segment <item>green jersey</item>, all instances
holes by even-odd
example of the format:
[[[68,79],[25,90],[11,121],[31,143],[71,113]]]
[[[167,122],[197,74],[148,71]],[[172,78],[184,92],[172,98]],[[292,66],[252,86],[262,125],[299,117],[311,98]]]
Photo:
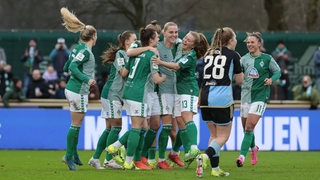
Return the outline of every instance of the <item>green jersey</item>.
[[[189,95],[198,96],[199,90],[199,89],[196,78],[196,64],[197,60],[196,53],[193,49],[191,51],[185,54],[182,54],[182,56],[177,62],[180,66],[180,70],[176,71],[177,79],[176,85],[177,89],[177,94],[185,94]]]
[[[182,56],[181,42],[177,42],[175,43],[173,48],[169,48],[165,46],[163,42],[159,42],[157,46],[160,56],[160,59],[167,62],[175,62],[175,58],[178,58]],[[170,69],[163,66],[160,66],[159,68],[159,72],[166,75],[166,81],[165,81],[160,84],[159,85],[159,93],[164,94],[162,93],[174,94],[176,93],[175,83],[176,85],[175,78],[175,71]]]
[[[111,67],[109,79],[108,80],[105,84],[102,90],[101,97],[102,97],[111,101],[117,100],[115,101],[121,101],[121,98],[123,90],[124,85],[126,78],[123,78],[119,73],[119,72],[128,62],[129,58],[124,50],[119,50],[116,52],[116,56],[114,61]]]
[[[89,94],[90,85],[89,87],[88,82],[90,79],[94,79],[95,67],[95,59],[93,54],[91,50],[87,45],[83,43],[79,43],[72,51],[69,56],[69,58],[68,62],[64,65],[64,70],[68,69],[70,72],[70,78],[65,88],[75,93],[85,95]]]
[[[245,102],[250,103],[259,101],[268,102],[270,95],[270,86],[265,86],[263,81],[267,78],[272,78],[272,81],[279,79],[281,75],[281,71],[280,68],[274,59],[269,54],[262,53],[258,56],[254,57],[248,53],[240,59],[242,68],[244,73],[244,80],[242,84],[241,97],[241,102]]]
[[[133,58],[130,58],[129,62],[126,66],[126,67],[130,72],[126,81],[124,90],[123,95],[123,99],[125,99],[143,103],[147,103],[147,94],[154,91],[154,83],[152,79],[153,74],[158,72],[158,66],[152,63],[152,58],[155,54],[156,53],[149,51],[145,51],[147,52],[144,52],[138,56]]]

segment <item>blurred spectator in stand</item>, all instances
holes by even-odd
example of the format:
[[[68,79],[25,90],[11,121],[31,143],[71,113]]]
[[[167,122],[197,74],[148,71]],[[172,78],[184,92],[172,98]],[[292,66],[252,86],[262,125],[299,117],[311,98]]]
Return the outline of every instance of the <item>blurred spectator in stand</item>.
[[[31,79],[31,75],[34,69],[39,69],[40,64],[43,60],[43,58],[40,52],[37,47],[37,43],[35,39],[31,39],[28,44],[28,47],[25,49],[24,53],[21,58],[21,62],[25,63],[24,64],[24,77],[23,82],[24,88],[23,86],[23,91],[26,92],[30,81]]]
[[[318,47],[318,48],[313,55],[314,67],[315,76],[316,80],[317,89],[320,93],[320,47]]]
[[[58,80],[58,83],[56,85],[55,95],[54,98],[57,99],[66,99],[65,92],[66,83],[66,79],[62,78],[63,79]]]
[[[2,60],[0,60],[0,97],[4,97],[2,96],[6,93],[5,92],[9,90],[12,84],[13,73],[12,75],[11,70],[11,66],[6,64],[6,62]]]
[[[0,48],[0,60],[4,61],[5,63],[6,61],[6,55],[5,51],[1,46]]]
[[[317,107],[319,103],[319,92],[314,84],[314,87],[313,85],[310,76],[306,75],[302,77],[302,83],[303,84],[294,86],[293,90],[293,94],[294,100],[305,100],[310,101],[310,108],[308,109],[317,109]]]
[[[55,81],[59,79],[58,76],[57,72],[53,66],[54,65],[49,64],[51,65],[48,65],[48,66],[42,77],[47,83],[55,82]]]
[[[42,77],[46,82],[47,83],[49,88],[50,98],[54,98],[55,95],[56,85],[58,78],[57,72],[56,71],[53,66],[53,65],[50,64],[47,68]]]
[[[20,101],[24,101],[26,99],[25,94],[22,89],[23,85],[22,80],[17,78],[13,78],[13,83],[9,89],[4,95],[3,98],[3,103],[5,108],[9,108],[10,107],[9,102],[10,99],[16,99]]]
[[[278,41],[276,49],[272,52],[272,55],[278,64],[281,70],[281,75],[280,79],[276,81],[273,85],[271,89],[272,93],[271,94],[275,96],[270,98],[272,99],[279,100],[287,100],[289,96],[288,88],[290,84],[289,78],[288,65],[290,64],[291,58],[291,53],[284,44],[285,43],[281,40],[279,41]]]
[[[89,100],[98,100],[100,99],[100,95],[99,86],[96,84],[91,86],[90,87]]]
[[[28,86],[27,91],[27,98],[49,98],[50,96],[49,89],[48,85],[43,78],[42,79],[41,73],[39,69],[34,69],[32,73],[32,79]]]
[[[49,56],[52,62],[54,68],[57,72],[58,73],[58,77],[60,78],[65,75],[64,74],[63,68],[65,63],[66,63],[69,57],[70,52],[65,43],[65,39],[63,38],[58,38],[57,40],[57,44],[56,44],[54,49],[51,52]]]

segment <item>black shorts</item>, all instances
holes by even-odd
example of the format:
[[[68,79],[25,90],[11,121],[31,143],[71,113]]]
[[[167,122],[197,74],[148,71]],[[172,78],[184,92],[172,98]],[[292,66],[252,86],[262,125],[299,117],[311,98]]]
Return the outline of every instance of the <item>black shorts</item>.
[[[208,122],[213,122],[214,124],[221,125],[227,125],[231,123],[233,119],[234,108],[234,104],[230,106],[225,108],[201,108],[202,117],[203,121]]]

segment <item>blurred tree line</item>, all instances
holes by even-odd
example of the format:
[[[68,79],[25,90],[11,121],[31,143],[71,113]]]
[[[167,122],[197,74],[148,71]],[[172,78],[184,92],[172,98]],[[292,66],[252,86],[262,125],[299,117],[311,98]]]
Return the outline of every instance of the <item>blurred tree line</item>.
[[[168,21],[173,21],[177,23],[182,31],[192,30],[205,31],[213,31],[217,28],[223,26],[228,26],[233,28],[237,31],[261,31],[259,32],[274,31],[305,32],[315,32],[320,30],[320,21],[318,17],[319,11],[319,0],[234,0],[133,0],[53,0],[49,1],[37,0],[21,0],[17,1],[7,0],[0,0],[0,15],[2,18],[0,25],[0,30],[21,29],[28,29],[55,30],[64,29],[61,25],[60,8],[64,6],[75,12],[78,17],[86,24],[94,25],[98,29],[121,31],[127,29],[132,29],[137,30],[156,18],[161,25]]]

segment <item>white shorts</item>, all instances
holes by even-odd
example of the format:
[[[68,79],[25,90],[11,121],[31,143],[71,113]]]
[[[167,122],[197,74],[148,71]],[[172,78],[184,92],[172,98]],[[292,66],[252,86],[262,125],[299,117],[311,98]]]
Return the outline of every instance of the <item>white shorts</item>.
[[[107,99],[101,97],[102,108],[101,111],[101,117],[106,119],[107,118],[122,118],[122,105],[120,101],[113,101],[111,102]]]
[[[80,112],[84,113],[87,112],[88,106],[88,95],[83,95],[76,93],[73,92],[67,89],[65,89],[65,93],[66,99],[67,99],[69,103],[71,113],[72,112]]]
[[[127,113],[127,115],[134,116],[147,117],[147,111],[148,107],[146,103],[143,103],[135,101],[124,99],[123,98],[125,108]]]
[[[248,114],[253,114],[261,116],[264,114],[267,104],[267,103],[260,101],[256,102],[250,103],[241,103],[240,112],[241,117],[247,118],[248,116]]]
[[[172,115],[174,113],[175,99],[175,94],[161,94],[160,97],[160,109],[161,115]]]
[[[148,117],[156,115],[160,115],[161,114],[160,111],[160,106],[159,97],[157,93],[155,92],[151,92],[153,93],[148,93],[147,98],[147,106],[148,104],[147,115]]]
[[[176,94],[175,97],[175,98],[174,117],[178,117],[181,116],[181,112],[193,112],[195,115],[198,111],[198,106],[197,108],[198,102],[198,97],[196,96],[188,95],[184,94],[178,95],[180,94]]]

